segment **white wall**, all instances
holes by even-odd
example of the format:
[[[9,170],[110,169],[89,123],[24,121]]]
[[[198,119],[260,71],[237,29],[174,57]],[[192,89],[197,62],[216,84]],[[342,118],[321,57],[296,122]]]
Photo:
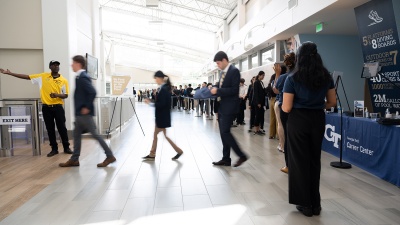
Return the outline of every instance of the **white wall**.
[[[274,0],[250,0],[246,5],[246,23],[249,22],[258,15],[264,7],[268,5],[269,3],[273,1]],[[287,4],[286,1],[284,1],[280,0],[281,4]]]
[[[235,34],[231,35],[231,39],[222,46],[220,46],[220,50],[225,50],[233,43],[241,41],[243,46],[243,41],[249,31],[253,29],[252,33],[253,33],[252,37],[247,39],[246,44],[250,43],[254,46],[257,46],[269,40],[272,42],[274,37],[279,34],[312,15],[320,11],[326,7],[336,2],[338,0],[326,0],[322,1],[318,0],[298,0],[298,5],[292,9],[288,9],[287,1],[277,0],[251,0],[246,4],[248,5],[247,10],[258,12],[257,14],[250,12],[251,15],[247,15],[249,18],[252,17],[250,21],[247,21],[247,24]],[[244,46],[236,48],[235,46],[235,51],[230,52],[229,56],[235,58],[246,53]],[[263,24],[264,22],[266,24],[264,28],[260,28],[252,29],[256,26]],[[260,6],[263,7],[260,11]],[[210,62],[213,60],[210,57]]]
[[[1,11],[0,18],[0,68],[9,69],[13,72],[26,74],[41,73],[46,69],[43,65],[43,54],[42,50],[43,46],[42,37],[41,8],[41,0],[32,0],[28,1],[20,0],[0,0],[0,7]],[[27,81],[0,74],[0,98],[39,98],[39,94],[38,87]]]

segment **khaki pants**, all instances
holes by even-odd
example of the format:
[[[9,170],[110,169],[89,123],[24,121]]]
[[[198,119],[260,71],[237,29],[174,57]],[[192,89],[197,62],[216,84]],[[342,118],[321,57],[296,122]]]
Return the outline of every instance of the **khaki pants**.
[[[156,126],[154,131],[154,135],[152,147],[150,152],[150,156],[153,157],[157,156],[156,155],[157,146],[158,138],[159,137],[157,137],[160,132],[163,132],[164,136],[166,139],[177,153],[181,154],[183,151],[169,138],[166,134],[166,129],[164,128],[159,128]]]
[[[275,103],[276,97],[274,97],[269,100],[270,102],[269,106],[270,105],[271,106],[270,109],[270,122],[269,133],[269,137],[275,137],[277,136],[277,132],[278,126],[275,113]]]
[[[283,126],[280,117],[280,113],[279,102],[276,102],[274,106],[275,113],[277,122],[278,122],[278,132],[279,140],[279,144],[282,149],[284,149],[285,138],[284,133]]]

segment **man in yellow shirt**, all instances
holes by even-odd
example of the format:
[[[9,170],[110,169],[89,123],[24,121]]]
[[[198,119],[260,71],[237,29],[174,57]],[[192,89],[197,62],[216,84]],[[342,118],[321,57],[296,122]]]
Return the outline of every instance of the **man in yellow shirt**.
[[[68,82],[59,72],[60,63],[58,61],[50,60],[49,67],[52,73],[45,73],[28,75],[13,73],[9,70],[0,69],[1,73],[10,75],[22,79],[31,80],[33,84],[39,84],[41,100],[43,104],[42,111],[44,120],[48,134],[50,145],[52,149],[50,153],[47,154],[48,158],[58,154],[58,147],[55,130],[55,125],[56,125],[61,138],[65,154],[73,154],[69,147],[69,141],[67,131],[65,124],[66,120],[63,106],[64,102],[63,99],[67,98],[69,93],[68,86]]]

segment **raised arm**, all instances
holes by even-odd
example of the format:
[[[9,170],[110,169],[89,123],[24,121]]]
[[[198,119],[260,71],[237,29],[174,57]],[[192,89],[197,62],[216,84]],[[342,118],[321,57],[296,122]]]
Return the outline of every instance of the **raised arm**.
[[[0,68],[0,72],[4,74],[10,75],[21,79],[30,80],[30,79],[29,75],[23,74],[12,73],[9,69],[5,70]]]

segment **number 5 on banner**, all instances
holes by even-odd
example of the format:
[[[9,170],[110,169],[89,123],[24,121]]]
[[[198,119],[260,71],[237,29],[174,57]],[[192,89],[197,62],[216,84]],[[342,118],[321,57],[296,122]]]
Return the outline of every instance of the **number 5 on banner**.
[[[391,50],[390,55],[394,55],[394,61],[393,61],[395,66],[396,64],[397,66],[397,58],[398,50],[394,50],[396,51],[392,51]]]

